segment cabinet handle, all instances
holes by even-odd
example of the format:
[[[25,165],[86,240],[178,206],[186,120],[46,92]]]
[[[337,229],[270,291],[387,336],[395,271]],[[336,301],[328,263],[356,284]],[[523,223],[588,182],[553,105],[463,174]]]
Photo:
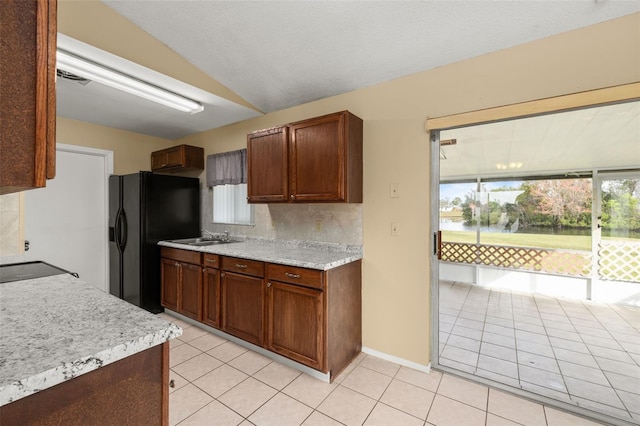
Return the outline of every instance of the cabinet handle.
[[[288,277],[297,279],[300,278],[300,275],[286,272],[285,275]]]
[[[244,269],[248,267],[247,266],[246,264],[236,264],[235,266],[240,269]]]
[[[214,259],[206,259],[206,262],[215,263],[216,263],[216,260]]]
[[[224,272],[220,274],[221,277],[225,277],[226,275]]]
[[[267,282],[267,286],[268,288],[271,287],[272,283],[271,282]]]

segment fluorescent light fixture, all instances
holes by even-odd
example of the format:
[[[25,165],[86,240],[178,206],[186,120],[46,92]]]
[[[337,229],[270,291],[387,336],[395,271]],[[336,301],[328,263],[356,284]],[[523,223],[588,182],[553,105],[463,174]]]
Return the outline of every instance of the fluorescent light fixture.
[[[193,114],[204,110],[204,106],[197,102],[135,78],[69,53],[59,49],[57,51],[57,68],[131,94],[181,111]]]

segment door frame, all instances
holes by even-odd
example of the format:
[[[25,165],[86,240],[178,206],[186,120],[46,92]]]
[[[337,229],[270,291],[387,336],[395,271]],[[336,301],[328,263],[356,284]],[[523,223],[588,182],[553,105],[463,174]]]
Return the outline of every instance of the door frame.
[[[431,250],[430,259],[431,269],[430,273],[431,287],[431,365],[438,368],[438,345],[439,269],[437,231],[439,227],[439,207],[440,161],[440,131],[476,125],[568,111],[602,105],[640,100],[640,82],[633,83],[530,101],[440,117],[427,117],[425,129],[429,135],[430,145],[430,199],[431,203],[430,220]]]
[[[439,258],[438,253],[440,162],[440,131],[476,125],[587,108],[596,106],[640,100],[640,81],[622,85],[502,106],[439,117],[427,117],[425,126],[430,142],[430,220],[430,234],[429,238],[431,247],[430,262],[430,316],[431,324],[430,331],[431,367],[454,374],[553,406],[563,407],[569,411],[581,413],[580,409],[558,400],[545,397],[501,383],[495,382],[439,364]],[[610,421],[610,417],[606,416],[602,420]],[[593,417],[594,412],[590,410],[589,415]],[[593,175],[594,183],[597,175]]]
[[[104,213],[105,221],[103,229],[104,239],[106,245],[104,263],[105,261],[105,286],[102,290],[108,293],[109,291],[109,261],[108,238],[109,196],[108,179],[114,172],[114,153],[113,151],[94,148],[84,146],[56,143],[56,151],[60,151],[65,152],[83,155],[87,155],[99,157],[103,158],[105,175],[103,180],[104,196]]]

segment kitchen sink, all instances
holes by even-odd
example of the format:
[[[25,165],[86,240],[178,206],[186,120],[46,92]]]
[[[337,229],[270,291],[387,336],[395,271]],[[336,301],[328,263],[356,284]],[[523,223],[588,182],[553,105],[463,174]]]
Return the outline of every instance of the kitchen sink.
[[[227,244],[235,241],[225,241],[218,239],[205,238],[201,237],[196,238],[192,238],[173,240],[169,240],[169,242],[180,244],[184,244],[196,246],[206,246],[220,244]]]

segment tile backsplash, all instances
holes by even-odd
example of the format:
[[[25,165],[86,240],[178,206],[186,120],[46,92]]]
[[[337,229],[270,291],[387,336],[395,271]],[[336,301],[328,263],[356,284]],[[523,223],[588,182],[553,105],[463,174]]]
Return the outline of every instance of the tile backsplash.
[[[347,245],[362,245],[362,204],[350,203],[268,204],[254,204],[255,225],[233,225],[212,223],[213,212],[212,205],[212,189],[206,188],[201,191],[201,204],[202,212],[201,216],[202,228],[214,232],[229,231],[231,235],[266,238],[273,239],[339,243]]]
[[[0,195],[0,256],[14,256],[22,253],[20,244],[23,243],[20,236],[21,204],[21,197],[20,193]]]

